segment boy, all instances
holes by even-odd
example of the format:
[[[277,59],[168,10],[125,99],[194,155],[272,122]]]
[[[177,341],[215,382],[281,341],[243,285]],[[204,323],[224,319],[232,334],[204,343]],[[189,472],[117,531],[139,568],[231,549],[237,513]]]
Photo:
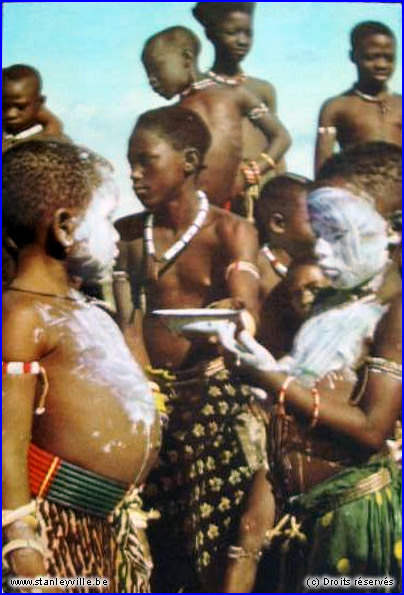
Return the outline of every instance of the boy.
[[[387,85],[388,80],[393,75],[396,53],[396,40],[394,34],[387,26],[378,22],[369,21],[358,24],[351,32],[351,60],[356,66],[358,74],[358,81],[352,88],[341,95],[327,100],[321,108],[316,148],[315,169],[317,174],[325,160],[333,154],[336,140],[343,150],[349,146],[373,141],[382,140],[402,146],[402,137],[401,96],[390,92]]]
[[[263,104],[267,106],[271,113],[276,114],[277,109],[276,100],[276,91],[273,85],[266,81],[246,75],[241,68],[241,63],[251,49],[253,34],[253,27],[252,20],[256,2],[198,2],[192,10],[194,16],[204,28],[207,37],[213,44],[215,51],[214,64],[206,75],[219,84],[226,85],[233,89],[235,85],[242,85],[252,93]],[[256,161],[261,160],[261,153],[266,150],[267,140],[260,130],[253,126],[249,119],[243,118],[243,131],[242,152],[243,162]],[[243,192],[237,199],[233,208],[240,214],[245,214],[245,209],[248,204],[248,193]],[[284,160],[277,164],[276,170],[270,170],[261,181],[260,186],[276,173],[285,171]]]
[[[312,256],[312,247],[315,240],[310,226],[306,203],[306,199],[310,181],[306,178],[293,174],[284,174],[266,183],[261,191],[260,196],[255,208],[255,216],[260,237],[261,250],[259,256],[259,264],[261,276],[261,297],[264,302],[277,284],[286,276],[290,260],[303,260],[308,257]]]
[[[77,258],[92,261],[104,275],[112,269],[118,237],[111,223],[111,215],[116,206],[116,197],[111,192],[111,171],[107,163],[88,151],[69,144],[43,140],[20,143],[3,154],[3,226],[18,248],[18,273],[3,295],[3,516],[4,541],[3,554],[14,575],[28,577],[43,575],[54,577],[78,576],[104,578],[100,586],[84,587],[85,592],[150,592],[148,583],[151,563],[143,533],[146,517],[141,511],[138,490],[155,458],[159,439],[159,423],[152,396],[144,375],[127,348],[118,328],[108,315],[70,287],[65,261]]]
[[[200,587],[202,592],[215,592],[223,583],[226,549],[237,536],[237,528],[255,472],[263,466],[262,445],[248,441],[246,433],[254,427],[259,438],[262,425],[249,411],[250,391],[232,370],[226,370],[215,345],[204,340],[188,340],[171,332],[151,314],[152,310],[164,308],[204,308],[214,301],[226,300],[236,307],[242,303],[256,319],[258,304],[257,238],[254,228],[245,220],[209,204],[206,195],[198,189],[198,180],[210,142],[210,134],[201,117],[193,111],[176,106],[149,111],[140,117],[130,138],[128,155],[134,189],[148,212],[120,219],[117,225],[122,237],[120,266],[129,274],[132,293],[138,305],[144,309],[143,333],[150,360],[169,394],[169,426],[164,440],[160,464],[150,481],[147,492],[161,510],[163,520],[151,541],[157,569],[155,591],[176,592]]]
[[[45,108],[44,104],[46,98],[41,94],[42,82],[39,72],[31,66],[17,64],[3,69],[2,73],[3,85],[3,119],[2,152],[16,143],[21,142],[29,138],[44,138],[51,137],[66,141],[70,140],[63,135],[63,125],[54,115]]]
[[[277,118],[249,91],[242,85],[230,88],[219,84],[200,73],[197,67],[197,59],[199,51],[199,40],[190,30],[182,27],[173,27],[156,34],[146,42],[142,57],[152,88],[166,99],[170,99],[176,95],[181,94],[180,105],[194,111],[200,115],[208,127],[212,137],[212,143],[206,157],[206,168],[200,175],[200,187],[208,193],[210,201],[217,206],[223,206],[239,192],[238,187],[243,189],[257,184],[262,174],[275,167],[276,163],[289,146],[289,135]],[[258,161],[243,166],[243,174],[236,177],[242,157],[242,117],[248,117],[266,136],[267,148]]]

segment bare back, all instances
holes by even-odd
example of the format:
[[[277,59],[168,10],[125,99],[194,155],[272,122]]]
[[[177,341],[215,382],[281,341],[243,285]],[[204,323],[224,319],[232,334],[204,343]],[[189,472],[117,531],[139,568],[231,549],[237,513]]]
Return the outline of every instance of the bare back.
[[[199,181],[202,189],[206,191],[211,201],[218,206],[225,204],[231,197],[237,171],[242,155],[242,112],[235,93],[230,89],[223,87],[214,87],[195,92],[181,100],[180,105],[194,111],[200,115],[210,130],[212,137],[212,144],[205,158],[206,170],[202,171]]]

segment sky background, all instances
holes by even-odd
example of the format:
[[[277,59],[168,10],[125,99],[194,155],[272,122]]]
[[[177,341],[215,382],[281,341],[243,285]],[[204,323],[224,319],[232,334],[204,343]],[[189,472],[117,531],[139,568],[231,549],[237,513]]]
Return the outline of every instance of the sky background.
[[[191,15],[192,2],[4,2],[3,7],[3,66],[24,62],[34,66],[42,73],[47,104],[64,122],[66,132],[73,140],[97,151],[113,162],[121,192],[121,205],[116,215],[122,215],[140,208],[130,186],[126,152],[127,141],[137,117],[143,111],[167,104],[165,100],[156,95],[149,86],[140,58],[143,43],[151,35],[170,26],[182,25],[190,28],[201,37],[203,47],[200,65],[205,70],[212,64],[213,51],[200,26]],[[319,109],[324,100],[347,89],[355,81],[356,71],[348,58],[350,29],[362,20],[378,20],[391,27],[397,36],[399,46],[396,72],[390,84],[392,91],[401,92],[401,4],[369,2],[259,2],[256,9],[253,48],[242,66],[248,74],[271,81],[277,89],[280,118],[292,134],[293,144],[287,155],[288,170],[311,177],[313,172],[314,143]]]

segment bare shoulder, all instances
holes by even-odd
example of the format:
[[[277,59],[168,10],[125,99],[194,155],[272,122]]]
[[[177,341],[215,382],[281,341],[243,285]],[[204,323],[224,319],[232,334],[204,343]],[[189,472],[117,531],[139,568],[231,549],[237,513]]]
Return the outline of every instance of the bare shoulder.
[[[349,90],[341,94],[330,98],[329,98],[322,104],[321,109],[321,114],[326,114],[336,113],[345,109],[351,104],[352,94]]]
[[[245,82],[245,86],[259,99],[270,106],[273,102],[276,96],[276,91],[275,86],[271,83],[265,80],[253,77],[248,76]]]
[[[254,226],[245,219],[218,207],[212,207],[211,210],[212,216],[211,220],[217,236],[222,244],[232,244],[242,242],[246,242],[254,244],[258,242],[258,234]]]
[[[387,311],[380,321],[376,329],[374,343],[375,354],[388,358],[401,361],[402,353],[402,294],[400,293],[391,302]]]
[[[30,297],[6,290],[3,294],[2,303],[3,347],[3,360],[8,361],[29,361],[42,356],[46,347],[46,326],[42,316],[34,300]]]
[[[122,218],[117,220],[114,224],[117,230],[121,237],[121,242],[130,242],[139,238],[142,237],[146,214],[147,213],[143,212],[138,214],[126,216]]]

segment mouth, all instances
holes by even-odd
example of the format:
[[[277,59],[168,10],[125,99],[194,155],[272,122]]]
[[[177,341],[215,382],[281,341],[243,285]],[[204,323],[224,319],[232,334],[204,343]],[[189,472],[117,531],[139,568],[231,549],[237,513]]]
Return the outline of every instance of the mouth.
[[[143,186],[133,186],[134,191],[138,197],[143,196],[147,194],[148,192],[148,188]]]
[[[334,279],[340,276],[340,272],[338,269],[334,267],[330,267],[325,264],[322,264],[320,261],[319,265],[323,272],[326,277],[330,279]]]

